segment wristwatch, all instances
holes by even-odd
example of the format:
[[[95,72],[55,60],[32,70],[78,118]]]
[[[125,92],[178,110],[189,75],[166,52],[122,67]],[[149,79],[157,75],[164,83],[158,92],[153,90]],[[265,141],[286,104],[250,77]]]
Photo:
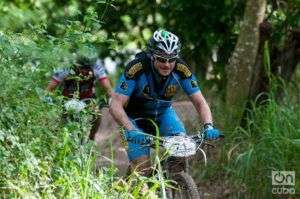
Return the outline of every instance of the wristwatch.
[[[204,125],[204,129],[207,130],[213,129],[213,124],[211,123],[205,123]]]

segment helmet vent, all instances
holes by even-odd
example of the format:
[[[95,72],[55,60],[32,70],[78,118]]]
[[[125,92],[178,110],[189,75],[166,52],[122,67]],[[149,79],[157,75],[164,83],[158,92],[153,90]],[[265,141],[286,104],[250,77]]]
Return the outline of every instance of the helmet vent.
[[[180,42],[177,36],[174,34],[170,32],[163,30],[158,30],[156,31],[155,31],[151,39],[149,40],[148,45],[148,49],[154,53],[161,53],[170,55],[171,54],[178,54],[180,50]]]

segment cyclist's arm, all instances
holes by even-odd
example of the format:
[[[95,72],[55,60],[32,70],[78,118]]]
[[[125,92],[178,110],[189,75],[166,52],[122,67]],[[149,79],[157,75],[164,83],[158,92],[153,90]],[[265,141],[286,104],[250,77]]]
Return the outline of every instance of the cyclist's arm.
[[[112,95],[112,100],[110,104],[109,110],[114,119],[116,120],[119,125],[123,127],[127,130],[134,130],[134,127],[128,117],[123,107],[124,107],[129,100],[129,96],[124,95],[115,93],[113,94]]]
[[[184,74],[183,76],[181,73],[181,77],[184,77],[179,82],[181,86],[185,92],[189,97],[197,111],[201,120],[204,124],[207,123],[212,123],[212,115],[209,107],[199,88],[198,83],[196,78],[188,68],[182,68],[185,69],[185,73]],[[188,75],[184,76],[186,73]]]
[[[67,77],[69,73],[69,70],[67,69],[60,69],[56,71],[52,77],[52,78],[48,85],[46,89],[47,89],[47,91],[51,92],[63,81],[65,77]]]
[[[112,99],[110,105],[110,112],[118,124],[125,128],[127,130],[134,130],[134,127],[128,117],[127,114],[124,109],[130,98],[130,97],[135,89],[135,84],[136,84],[134,79],[130,79],[126,78],[124,74],[122,74],[116,86],[115,90],[112,95]]]
[[[199,91],[195,93],[189,96],[189,97],[197,111],[200,117],[200,118],[204,124],[207,123],[213,123],[213,121],[211,111],[208,105],[208,104],[200,91]]]
[[[97,59],[97,60],[94,66],[93,67],[93,71],[95,75],[98,80],[98,82],[103,89],[104,87],[104,89],[109,96],[111,96],[112,91],[112,87],[109,78],[107,76],[105,69],[103,60]]]
[[[104,89],[109,97],[111,97],[112,91],[112,87],[110,81],[107,77],[103,77],[105,78],[100,78],[98,81],[100,86]]]
[[[47,91],[51,92],[58,86],[60,82],[55,79],[52,79],[49,83],[46,89]]]

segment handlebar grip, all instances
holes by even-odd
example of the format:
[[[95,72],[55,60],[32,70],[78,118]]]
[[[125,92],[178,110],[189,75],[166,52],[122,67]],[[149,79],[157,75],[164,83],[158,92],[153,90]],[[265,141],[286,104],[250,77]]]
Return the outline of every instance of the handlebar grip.
[[[224,139],[225,137],[225,135],[224,134],[220,134],[218,138],[213,139],[213,140]],[[211,140],[209,139],[205,136],[204,135],[204,140]]]

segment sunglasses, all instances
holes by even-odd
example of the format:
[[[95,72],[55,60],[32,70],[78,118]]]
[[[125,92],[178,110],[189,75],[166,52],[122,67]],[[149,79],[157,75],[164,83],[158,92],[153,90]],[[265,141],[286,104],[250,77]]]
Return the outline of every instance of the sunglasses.
[[[178,57],[177,56],[169,58],[161,57],[163,56],[154,55],[154,58],[159,62],[164,63],[169,62],[167,63],[175,62]]]

